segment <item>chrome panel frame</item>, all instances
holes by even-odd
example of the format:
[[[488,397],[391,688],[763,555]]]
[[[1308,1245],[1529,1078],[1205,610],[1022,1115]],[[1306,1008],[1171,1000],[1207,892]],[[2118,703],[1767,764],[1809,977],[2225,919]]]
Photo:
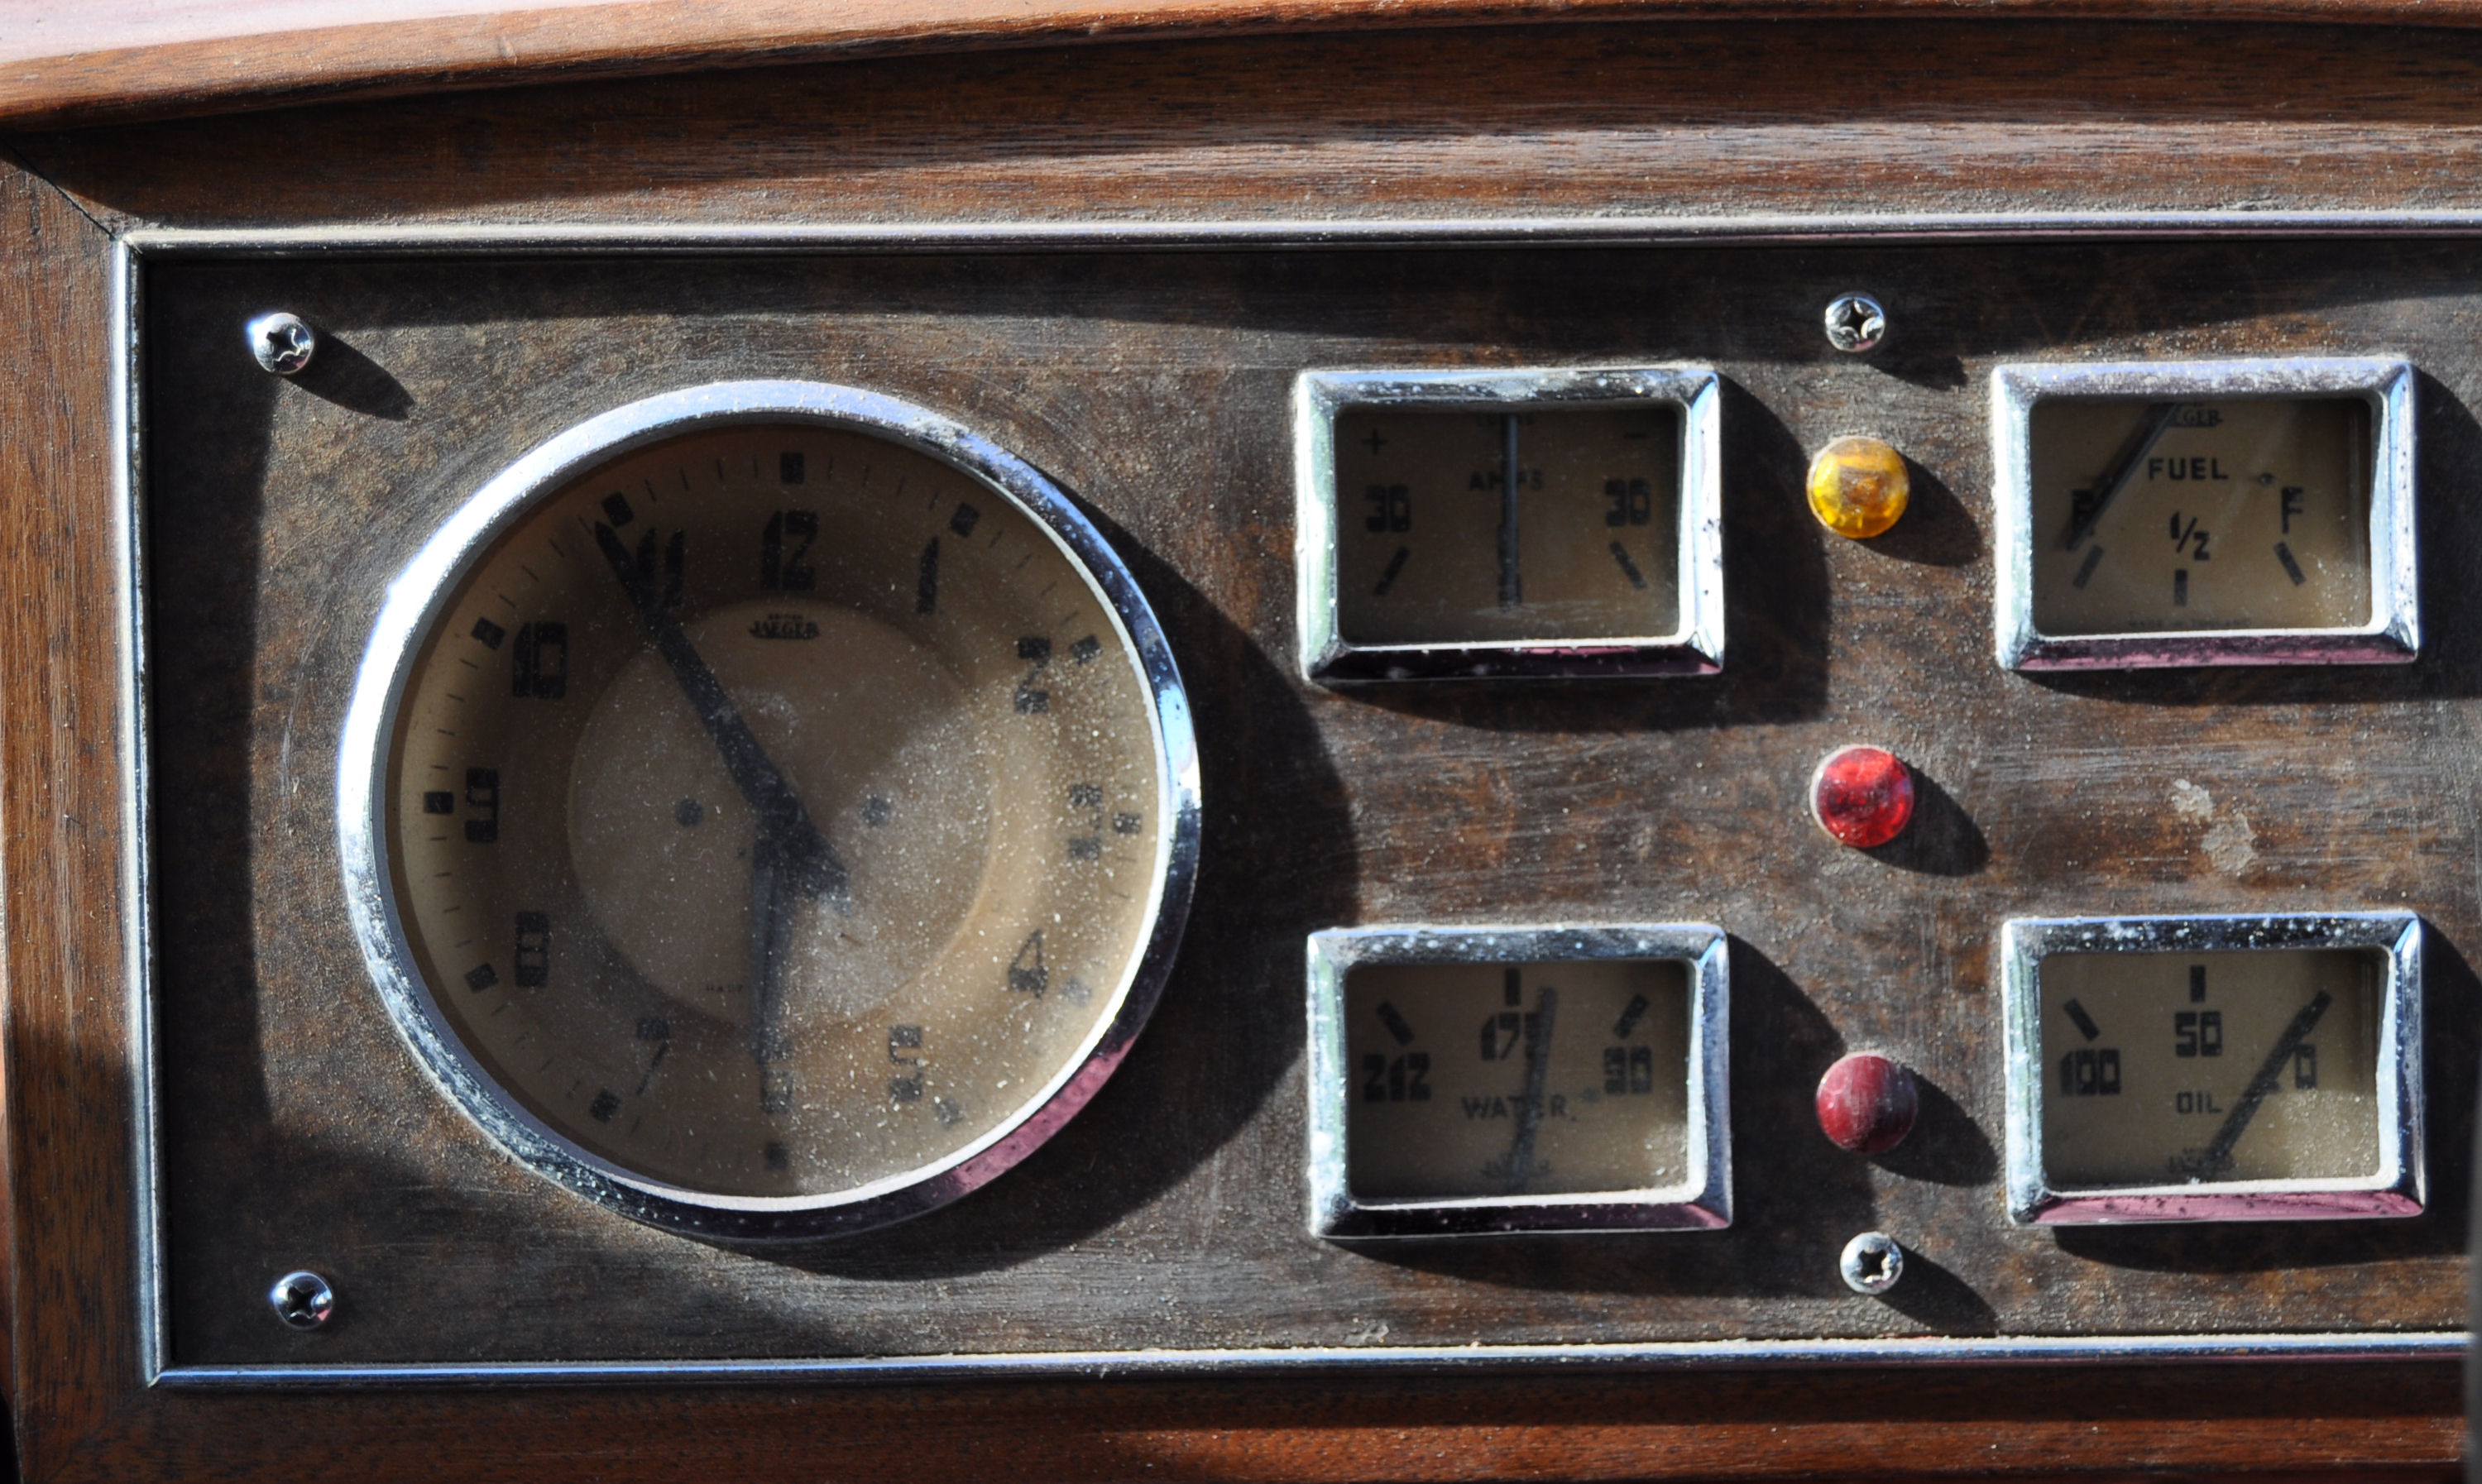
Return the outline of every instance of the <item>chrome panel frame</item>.
[[[492,477],[447,517],[389,587],[359,668],[341,731],[335,808],[346,908],[370,974],[398,1030],[436,1083],[496,1143],[538,1174],[645,1223],[714,1238],[750,1241],[798,1238],[865,1230],[923,1213],[980,1187],[1030,1154],[1101,1089],[1154,1008],[1177,949],[1199,861],[1199,761],[1186,695],[1169,647],[1134,576],[1065,492],[1030,464],[945,415],[881,394],[810,382],[756,381],[714,384],[653,396],[610,410],[554,436]],[[1109,1008],[1073,1056],[1007,1119],[965,1147],[923,1167],[839,1193],[790,1197],[727,1196],[652,1180],[578,1145],[524,1106],[468,1051],[421,973],[406,936],[387,861],[386,799],[397,711],[415,658],[464,578],[501,536],[543,499],[594,467],[655,442],[723,426],[806,423],[875,436],[937,459],[1017,508],[1072,561],[1130,653],[1149,693],[1160,829],[1143,943],[1105,1001]]]
[[[1709,1340],[1629,1343],[1320,1346],[816,1358],[733,1362],[693,1361],[186,1366],[164,1372],[155,1383],[167,1389],[202,1391],[491,1388],[515,1386],[902,1384],[1361,1373],[1420,1374],[1672,1370],[2093,1365],[2451,1361],[2462,1358],[2470,1340],[2463,1332],[2404,1332],[2334,1337],[2277,1333],[2252,1335]]]
[[[1304,676],[1325,686],[1400,680],[1709,675],[1720,672],[1724,656],[1720,378],[1703,366],[1536,368],[1478,371],[1402,369],[1305,371],[1296,380],[1293,406],[1296,502],[1295,564],[1299,659]],[[1333,437],[1336,414],[1349,408],[1386,406],[1502,412],[1542,408],[1623,408],[1649,403],[1672,406],[1681,414],[1674,558],[1678,596],[1676,626],[1670,634],[1379,646],[1350,644],[1339,631],[1335,584],[1337,525]]]
[[[1313,932],[1307,941],[1307,1010],[1306,1171],[1308,1231],[1315,1237],[1335,1241],[1521,1233],[1715,1230],[1730,1226],[1732,1200],[1729,1083],[1729,938],[1715,926],[1690,924],[1528,926],[1384,926]],[[1688,966],[1691,998],[1688,1044],[1686,1179],[1678,1185],[1594,1194],[1511,1195],[1418,1200],[1360,1201],[1349,1191],[1348,1123],[1352,1088],[1343,1020],[1344,980],[1353,967],[1376,964],[1484,964],[1616,960],[1672,960]]]
[[[2413,367],[2396,358],[2289,358],[2223,360],[2106,363],[2020,363],[1998,366],[1992,374],[1992,418],[1995,648],[2000,666],[2019,671],[2250,665],[2405,663],[2416,658],[2419,646]],[[2372,408],[2372,463],[2368,522],[2371,614],[2361,625],[2334,628],[2186,630],[2055,636],[2042,633],[2035,624],[2030,414],[2036,402],[2053,399],[2177,399],[2301,397],[2361,395]]]
[[[154,1023],[156,976],[151,888],[153,847],[145,518],[144,289],[147,263],[383,255],[418,257],[820,254],[1437,248],[1781,246],[2103,241],[2482,239],[2482,210],[2148,210],[1329,219],[1181,222],[574,223],[124,228],[114,240],[108,353],[122,619],[129,891],[123,949],[130,1025],[131,1246],[98,1279],[135,1283],[144,1384],[208,1391],[502,1388],[520,1385],[801,1385],[1308,1373],[1779,1368],[2446,1361],[2464,1358],[2470,1342],[2464,1331],[2053,1336],[2019,1335],[1984,1338],[1766,1339],[1627,1343],[1114,1350],[910,1357],[263,1365],[175,1365],[171,1361]]]
[[[2152,916],[2011,920],[2002,925],[2000,952],[2006,1078],[2005,1173],[2008,1215],[2018,1225],[2043,1225],[2381,1218],[2418,1215],[2425,1207],[2422,1006],[2422,920],[2409,912],[2313,914]],[[2040,1139],[2047,1066],[2041,1036],[2040,964],[2052,954],[2110,952],[2186,953],[2354,948],[2380,950],[2389,964],[2375,1052],[2380,1143],[2377,1174],[2359,1179],[2269,1179],[2062,1190],[2051,1185],[2045,1169]]]

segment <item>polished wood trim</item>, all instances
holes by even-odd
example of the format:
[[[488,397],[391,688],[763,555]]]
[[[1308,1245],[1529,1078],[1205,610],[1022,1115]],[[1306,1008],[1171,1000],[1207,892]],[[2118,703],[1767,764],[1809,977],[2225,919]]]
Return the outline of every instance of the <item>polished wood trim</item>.
[[[21,1453],[65,1453],[139,1390],[133,1070],[127,868],[134,831],[125,811],[124,591],[119,574],[110,393],[112,251],[106,234],[51,186],[0,157],[0,322],[10,326],[10,356],[0,358],[0,914],[6,916],[5,989],[5,1155],[7,1162],[9,1390]]]
[[[768,66],[862,55],[1269,32],[1623,19],[2101,18],[2152,21],[2261,21],[2455,27],[2482,24],[2482,0],[840,0],[817,5],[797,0],[632,0],[539,6],[476,4],[471,13],[366,19],[377,8],[357,0],[279,7],[269,30],[263,7],[224,3],[172,28],[138,0],[113,0],[66,22],[36,23],[50,0],[4,0],[0,27],[0,124],[38,127],[267,108],[342,96],[372,97],[527,83]]]
[[[1380,1383],[1341,1377],[1325,1386],[1258,1382],[825,1391],[508,1390],[372,1394],[127,1395],[120,1416],[75,1452],[29,1451],[30,1482],[314,1478],[344,1458],[362,1484],[485,1478],[617,1483],[826,1477],[908,1484],[992,1480],[1220,1479],[1333,1484],[1363,1480],[1833,1478],[1859,1481],[2019,1477],[2062,1471],[2109,1479],[2176,1471],[2192,1480],[2243,1476],[2451,1484],[2458,1443],[2453,1367],[2289,1368],[2242,1366],[2123,1371],[1720,1373]],[[316,1459],[290,1452],[285,1440],[319,1440]]]
[[[772,224],[1076,224],[1883,214],[2079,210],[2482,208],[2482,141],[2469,101],[2482,92],[2482,31],[2029,21],[1976,24],[1919,20],[1803,24],[1551,25],[1367,34],[1348,49],[1304,35],[925,56],[742,72],[501,90],[18,136],[13,147],[111,229]],[[1884,80],[1862,112],[1831,85],[1829,74]],[[2287,93],[2267,80],[2297,75],[2306,56],[2319,65]]]

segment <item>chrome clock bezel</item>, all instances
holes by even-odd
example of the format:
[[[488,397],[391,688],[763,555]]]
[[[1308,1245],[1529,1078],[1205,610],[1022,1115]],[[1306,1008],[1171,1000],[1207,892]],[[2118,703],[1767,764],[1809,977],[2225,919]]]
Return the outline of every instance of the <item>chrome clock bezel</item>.
[[[1094,1096],[1124,1057],[1158,999],[1179,942],[1197,870],[1201,820],[1198,756],[1186,693],[1160,627],[1130,571],[1064,490],[1030,464],[949,417],[889,396],[845,386],[787,380],[717,383],[657,395],[604,411],[549,438],[487,482],[438,527],[391,585],[359,666],[341,733],[336,803],[347,911],[370,974],[395,1025],[429,1075],[485,1133],[531,1170],[631,1218],[719,1240],[808,1238],[885,1225],[938,1207],[987,1183],[1030,1154]],[[571,1141],[512,1096],[466,1049],[419,971],[401,918],[386,857],[386,786],[397,712],[420,649],[469,571],[537,504],[593,467],[657,441],[732,425],[807,423],[883,437],[941,462],[1011,503],[1052,539],[1082,573],[1137,662],[1147,688],[1160,818],[1153,897],[1141,950],[1113,992],[1114,1002],[1075,1055],[1007,1120],[957,1152],[927,1165],[845,1191],[788,1197],[725,1196],[646,1178]]]

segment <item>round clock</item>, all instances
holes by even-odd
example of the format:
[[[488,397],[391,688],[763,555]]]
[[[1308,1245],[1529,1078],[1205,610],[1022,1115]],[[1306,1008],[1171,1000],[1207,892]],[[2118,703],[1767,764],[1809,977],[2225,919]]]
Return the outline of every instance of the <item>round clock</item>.
[[[1019,1161],[1093,1096],[1146,1020],[1176,945],[1195,866],[1199,819],[1195,750],[1177,675],[1157,624],[1124,566],[1062,491],[1023,461],[938,414],[873,393],[812,384],[753,381],[672,393],[618,409],[559,435],[487,484],[439,528],[388,593],[344,728],[338,814],[349,904],[372,973],[409,1045],[450,1095],[509,1151],[538,1171],[643,1221],[727,1238],[792,1237],[879,1226],[954,1200]]]

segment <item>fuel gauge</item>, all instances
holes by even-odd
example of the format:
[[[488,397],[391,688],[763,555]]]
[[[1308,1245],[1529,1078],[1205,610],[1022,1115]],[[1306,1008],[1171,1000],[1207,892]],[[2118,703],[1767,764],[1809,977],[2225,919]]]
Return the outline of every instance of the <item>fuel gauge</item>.
[[[2411,368],[2394,359],[2323,359],[2295,361],[2002,367],[1994,376],[2001,663],[2022,669],[2410,660],[2417,649],[2412,514]]]

